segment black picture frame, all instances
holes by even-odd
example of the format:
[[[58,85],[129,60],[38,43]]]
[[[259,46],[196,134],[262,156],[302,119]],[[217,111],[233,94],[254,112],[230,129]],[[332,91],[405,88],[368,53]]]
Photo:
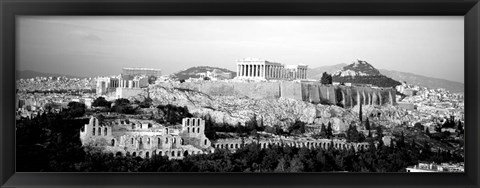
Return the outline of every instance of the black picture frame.
[[[80,0],[4,0],[0,1],[1,23],[0,56],[2,60],[0,79],[1,84],[0,103],[0,187],[151,187],[311,187],[459,187],[468,188],[479,187],[479,125],[479,86],[480,4],[478,0],[297,0],[154,0],[110,0],[102,1]],[[466,150],[465,173],[338,173],[15,173],[15,122],[14,118],[15,80],[15,18],[20,15],[160,15],[209,15],[228,16],[237,15],[252,16],[271,15],[275,16],[338,15],[347,16],[370,15],[374,16],[385,15],[455,15],[464,16],[465,24],[465,84]]]

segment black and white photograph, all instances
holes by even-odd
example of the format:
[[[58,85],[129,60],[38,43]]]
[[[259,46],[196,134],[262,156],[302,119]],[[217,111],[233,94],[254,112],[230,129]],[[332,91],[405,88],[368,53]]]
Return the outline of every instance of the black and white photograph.
[[[17,16],[16,21],[16,39],[15,164],[17,172],[171,172],[300,173],[310,172],[333,173],[343,172],[388,173],[464,173],[465,163],[465,119],[464,101],[465,83],[464,16]]]

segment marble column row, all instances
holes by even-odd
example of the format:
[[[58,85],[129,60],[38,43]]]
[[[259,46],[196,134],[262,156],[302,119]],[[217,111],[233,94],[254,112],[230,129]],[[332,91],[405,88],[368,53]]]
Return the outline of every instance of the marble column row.
[[[242,77],[253,77],[272,78],[281,79],[289,77],[289,73],[283,66],[271,65],[266,65],[244,64],[240,64],[238,65],[237,66],[237,76]],[[293,73],[293,77],[297,79],[306,79],[306,69],[301,68],[296,70],[298,71]]]
[[[120,82],[119,87],[124,88],[134,88],[139,87],[139,81],[127,80],[120,80]]]
[[[266,65],[254,65],[250,64],[248,65],[238,65],[237,68],[237,76],[246,77],[265,77],[266,69]]]

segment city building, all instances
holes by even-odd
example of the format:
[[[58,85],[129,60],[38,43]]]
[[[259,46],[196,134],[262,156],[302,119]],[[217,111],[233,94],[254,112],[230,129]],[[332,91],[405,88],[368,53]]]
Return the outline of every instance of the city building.
[[[464,163],[453,164],[445,163],[438,164],[434,163],[429,163],[421,162],[417,165],[408,167],[406,169],[407,172],[464,172]]]
[[[237,78],[242,79],[251,79],[274,80],[288,80],[307,79],[307,73],[308,65],[285,65],[280,63],[274,62],[253,58],[246,58],[237,61]]]

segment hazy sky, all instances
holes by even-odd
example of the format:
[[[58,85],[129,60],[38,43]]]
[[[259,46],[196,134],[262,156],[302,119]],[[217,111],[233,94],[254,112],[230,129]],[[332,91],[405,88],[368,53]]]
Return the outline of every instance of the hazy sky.
[[[122,16],[110,17],[23,16],[17,19],[17,65],[19,70],[31,70],[43,72],[85,76],[112,75],[120,73],[122,67],[146,67],[162,69],[163,74],[170,74],[194,66],[204,65],[221,67],[236,71],[236,60],[248,57],[254,57],[289,64],[307,64],[311,68],[342,63],[350,63],[357,59],[365,60],[378,69],[386,69],[412,73],[455,81],[464,83],[464,22],[462,16],[448,17],[444,16],[424,17],[375,16],[365,17],[329,17],[325,16],[309,17],[202,17],[198,16],[170,17],[165,16],[151,17],[126,17]]]

